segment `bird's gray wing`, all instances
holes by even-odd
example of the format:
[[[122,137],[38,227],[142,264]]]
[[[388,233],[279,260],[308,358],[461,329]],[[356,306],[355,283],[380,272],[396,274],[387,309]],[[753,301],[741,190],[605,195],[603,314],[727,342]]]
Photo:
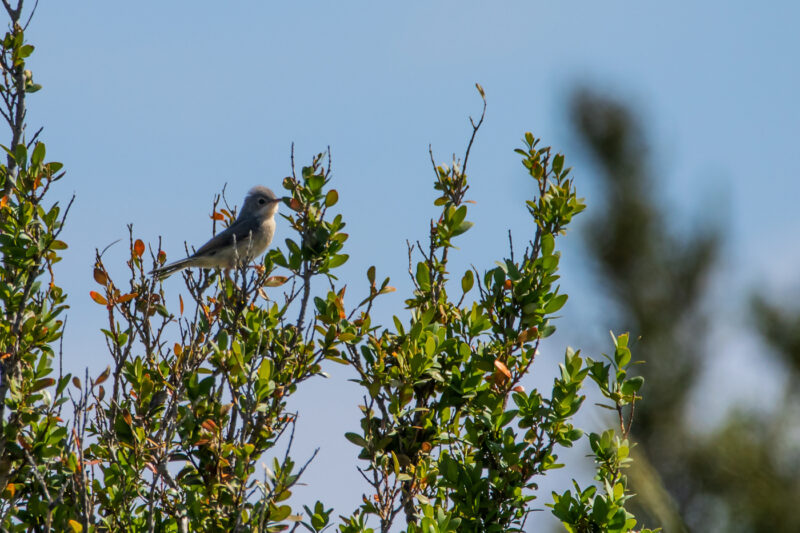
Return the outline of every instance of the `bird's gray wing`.
[[[241,244],[245,246],[252,233],[256,232],[258,222],[255,217],[238,217],[234,223],[211,239],[198,249],[193,256],[214,255],[209,252],[211,252],[234,245],[235,240],[237,247]]]

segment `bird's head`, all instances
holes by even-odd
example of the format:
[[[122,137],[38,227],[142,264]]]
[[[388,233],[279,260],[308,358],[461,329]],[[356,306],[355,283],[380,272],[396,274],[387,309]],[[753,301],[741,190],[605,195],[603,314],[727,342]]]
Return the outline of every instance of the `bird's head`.
[[[281,198],[275,195],[271,189],[263,186],[255,186],[248,192],[241,210],[240,216],[255,216],[261,218],[271,218],[276,214]]]

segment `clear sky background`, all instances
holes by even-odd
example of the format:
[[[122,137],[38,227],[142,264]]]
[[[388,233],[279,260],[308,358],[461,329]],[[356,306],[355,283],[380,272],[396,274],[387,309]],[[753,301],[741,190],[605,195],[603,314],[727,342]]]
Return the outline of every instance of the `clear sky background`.
[[[72,300],[64,346],[66,371],[99,373],[110,362],[100,333],[106,310],[89,299],[94,250],[126,236],[126,224],[133,223],[136,236],[154,244],[160,235],[171,258],[181,257],[184,241],[197,246],[209,238],[211,197],[227,182],[229,199],[238,204],[251,185],[278,187],[289,170],[289,146],[295,141],[298,164],[331,145],[335,185],[351,238],[346,248],[352,259],[339,272],[357,299],[369,264],[392,278],[399,291],[385,299],[381,317],[401,312],[408,287],[405,240],[424,237],[428,218],[434,214],[428,143],[441,163],[463,152],[470,130],[467,117],[481,111],[474,83],[482,83],[490,106],[470,160],[473,229],[464,236],[454,268],[472,263],[483,269],[505,254],[509,227],[520,242],[533,232],[522,199],[533,192],[513,151],[527,129],[565,153],[592,210],[591,162],[581,158],[567,124],[566,101],[576,86],[598,87],[637,107],[650,137],[654,166],[663,178],[659,191],[677,227],[688,228],[699,219],[721,217],[727,240],[722,270],[713,287],[718,302],[733,301],[761,282],[774,291],[796,286],[800,264],[798,196],[800,120],[799,4],[792,2],[473,2],[190,2],[42,2],[27,34],[36,51],[29,64],[44,89],[28,98],[30,132],[42,124],[50,158],[65,163],[68,175],[54,193],[62,199],[78,195],[62,238],[71,245],[56,273]],[[345,515],[357,507],[363,487],[353,467],[357,450],[341,434],[356,427],[358,394],[347,369],[330,363],[331,380],[314,380],[292,403],[301,412],[299,458],[322,446],[300,492],[308,502],[319,497]],[[717,315],[706,380],[716,385],[702,403],[719,414],[736,398],[769,404],[777,373],[753,360],[757,349],[735,309]],[[563,313],[561,334],[544,346],[529,386],[547,386],[566,344],[579,345],[607,335],[602,301],[593,294],[575,236],[565,250],[564,288],[573,295]],[[122,273],[126,246],[119,244],[109,252],[107,265]],[[176,276],[167,285],[176,302],[181,282]],[[276,243],[288,234],[281,220]],[[536,522],[549,523],[547,511]]]

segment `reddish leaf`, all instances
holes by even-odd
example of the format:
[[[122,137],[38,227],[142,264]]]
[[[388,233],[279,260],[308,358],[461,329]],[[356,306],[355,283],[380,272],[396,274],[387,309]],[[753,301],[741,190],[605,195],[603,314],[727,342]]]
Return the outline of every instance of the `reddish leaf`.
[[[79,378],[78,377],[74,377],[73,376],[72,381],[73,384],[76,388],[81,389],[81,383]]]
[[[55,384],[55,379],[51,378],[44,378],[34,382],[30,392],[36,392],[51,386]]]
[[[101,305],[107,305],[108,303],[106,299],[98,293],[94,291],[90,291],[90,297],[97,303]]]
[[[504,289],[507,290],[511,290],[512,286],[512,283],[510,279],[506,279],[504,283]]]
[[[134,250],[135,254],[139,257],[143,257],[142,256],[145,250],[145,246],[143,242],[139,239],[137,239],[134,244]]]
[[[184,309],[184,303],[181,295],[179,295],[180,314],[183,315]]]
[[[225,218],[224,214],[214,211],[210,217],[212,220],[221,221],[225,220]]]
[[[217,424],[212,420],[209,419],[204,421],[201,425],[203,428],[211,432],[215,432],[218,428]]]
[[[298,211],[302,210],[302,205],[300,201],[295,198],[292,198],[290,202],[290,208],[294,210],[294,211]]]
[[[110,368],[111,367],[107,366],[106,370],[102,373],[101,374],[93,384],[98,385],[102,383],[109,377],[110,373]]]
[[[165,252],[162,250],[161,250],[158,252],[157,259],[159,263],[159,264],[163,264],[166,260],[167,257]]]

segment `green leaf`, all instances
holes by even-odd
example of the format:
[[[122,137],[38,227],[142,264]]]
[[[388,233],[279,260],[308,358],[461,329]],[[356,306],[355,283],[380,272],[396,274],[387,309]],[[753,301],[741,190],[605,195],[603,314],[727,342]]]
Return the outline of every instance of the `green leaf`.
[[[541,236],[540,247],[542,256],[545,257],[552,255],[554,248],[554,237],[551,233],[546,233]]]
[[[324,177],[321,175],[313,174],[307,178],[307,183],[308,187],[311,191],[315,193],[319,192],[324,184]]]
[[[31,155],[31,162],[33,166],[37,166],[43,162],[45,155],[45,145],[41,142],[37,142]]]
[[[462,278],[461,283],[462,289],[465,294],[470,291],[474,284],[474,275],[471,270],[467,270]]]
[[[624,381],[622,385],[621,390],[624,395],[632,395],[640,390],[644,383],[644,378],[640,376],[636,376],[628,379]]]
[[[340,266],[344,264],[349,258],[349,254],[337,254],[330,259],[328,263],[328,268],[332,269]]]
[[[265,381],[269,380],[272,374],[274,365],[270,359],[264,359],[260,365],[258,373],[260,378]]]
[[[565,304],[568,298],[568,294],[554,295],[546,305],[544,309],[544,313],[552,313],[556,312],[562,308]]]
[[[415,278],[420,287],[421,290],[425,291],[429,291],[431,287],[430,280],[430,275],[428,267],[425,262],[421,261],[417,263],[416,274]]]
[[[560,174],[563,168],[564,158],[563,154],[557,154],[554,158],[552,164],[552,169],[557,175]]]
[[[457,236],[462,234],[469,230],[474,225],[473,222],[468,221],[464,221],[459,224],[459,226],[452,231],[452,236]]]
[[[338,202],[339,196],[337,190],[332,189],[326,194],[325,201],[325,206],[330,207],[334,205]]]
[[[368,443],[361,435],[351,432],[345,432],[345,438],[354,444],[355,444],[364,448],[368,448]]]

